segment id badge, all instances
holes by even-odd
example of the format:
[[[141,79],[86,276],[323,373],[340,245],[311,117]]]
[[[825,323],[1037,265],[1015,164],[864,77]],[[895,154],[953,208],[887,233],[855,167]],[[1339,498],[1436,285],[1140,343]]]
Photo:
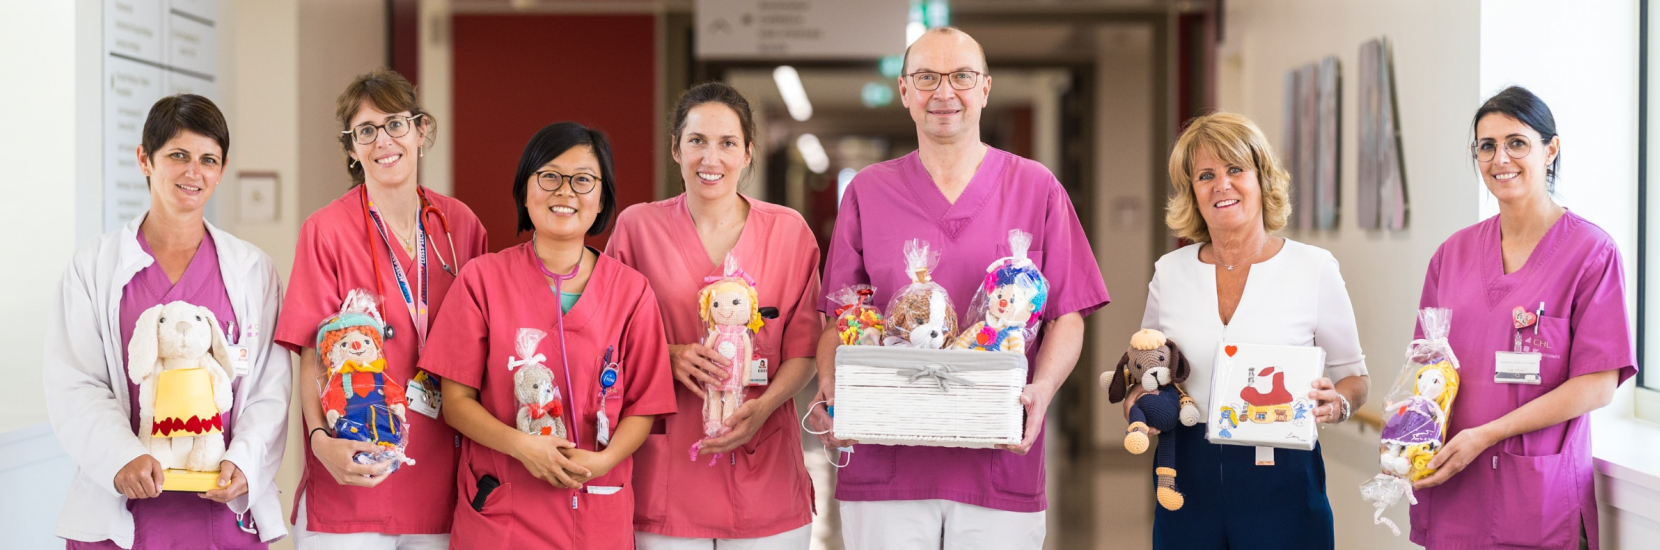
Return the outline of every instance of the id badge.
[[[406,395],[409,409],[435,420],[439,417],[442,404],[442,397],[437,387],[437,380],[424,371],[419,371],[415,377],[407,384]]]
[[[760,358],[752,362],[752,367],[750,370],[750,375],[746,385],[751,386],[764,386],[768,385],[768,360],[765,358]]]
[[[1495,383],[1537,385],[1541,383],[1540,367],[1542,355],[1536,352],[1507,352],[1501,351],[1495,353]]]
[[[250,351],[247,346],[237,345],[227,345],[226,349],[235,372],[235,377],[241,377],[248,374],[250,367]]]

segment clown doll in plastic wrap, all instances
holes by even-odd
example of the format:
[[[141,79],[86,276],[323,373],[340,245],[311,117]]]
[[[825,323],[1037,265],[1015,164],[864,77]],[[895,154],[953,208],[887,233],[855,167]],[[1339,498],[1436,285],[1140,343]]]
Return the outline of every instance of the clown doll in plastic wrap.
[[[328,374],[326,382],[320,392],[323,410],[336,438],[375,443],[383,448],[376,454],[360,453],[353,460],[364,464],[393,459],[392,469],[396,470],[402,463],[415,464],[414,460],[405,456],[403,450],[407,445],[407,403],[403,387],[387,375],[385,359],[382,354],[384,321],[380,317],[372,296],[355,289],[348,296],[339,314],[326,319],[317,334],[317,349]]]
[[[751,378],[756,348],[754,338],[764,322],[759,310],[757,290],[753,279],[737,266],[736,261],[729,256],[724,263],[722,276],[708,278],[699,295],[699,313],[709,330],[703,344],[727,360],[727,376],[718,384],[706,384],[703,414],[705,436],[709,438],[718,437],[731,431],[724,423],[742,404],[748,382]],[[701,441],[689,451],[695,461]]]
[[[952,345],[952,349],[962,349],[1024,353],[1028,342],[1035,337],[1041,312],[1047,300],[1050,285],[1027,255],[1032,235],[1016,228],[1008,233],[1011,256],[997,260],[989,267],[983,283],[977,292],[969,313],[969,319],[979,319],[960,333]]]

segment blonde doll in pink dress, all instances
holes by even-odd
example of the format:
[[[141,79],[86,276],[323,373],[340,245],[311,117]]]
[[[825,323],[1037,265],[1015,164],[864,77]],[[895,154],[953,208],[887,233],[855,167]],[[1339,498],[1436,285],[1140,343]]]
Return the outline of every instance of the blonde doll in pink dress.
[[[735,262],[729,257],[724,264],[723,276],[706,278],[707,285],[700,291],[699,312],[709,329],[704,345],[728,359],[727,377],[717,384],[704,384],[705,393],[703,415],[705,437],[717,437],[731,431],[724,423],[742,404],[755,357],[754,334],[762,328],[763,320],[759,310],[757,293],[754,280],[736,266]],[[699,445],[694,445],[691,451],[692,460],[696,460]]]

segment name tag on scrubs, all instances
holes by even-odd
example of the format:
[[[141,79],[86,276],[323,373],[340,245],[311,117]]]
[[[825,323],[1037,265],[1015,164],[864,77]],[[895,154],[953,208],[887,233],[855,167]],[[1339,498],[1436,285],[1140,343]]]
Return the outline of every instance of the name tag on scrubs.
[[[747,386],[764,386],[768,385],[768,375],[767,371],[768,365],[767,359],[763,358],[752,361],[752,367],[750,371],[750,376],[747,382]]]
[[[226,349],[235,372],[235,377],[240,377],[248,374],[250,366],[250,351],[246,346],[236,345],[227,345]]]
[[[606,495],[610,495],[618,493],[623,488],[620,486],[585,486],[583,491],[589,494]]]
[[[1535,352],[1507,352],[1501,351],[1495,353],[1495,375],[1494,379],[1496,383],[1537,385],[1541,383],[1540,368],[1542,354]]]
[[[419,371],[415,377],[407,384],[406,397],[409,409],[433,419],[438,419],[441,410],[442,398],[436,386],[436,380],[424,371]]]

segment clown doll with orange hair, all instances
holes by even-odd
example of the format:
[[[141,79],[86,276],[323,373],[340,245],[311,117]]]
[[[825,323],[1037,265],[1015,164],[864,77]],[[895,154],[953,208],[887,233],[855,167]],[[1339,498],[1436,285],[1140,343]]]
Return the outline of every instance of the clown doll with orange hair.
[[[754,335],[761,329],[764,321],[760,313],[754,279],[738,268],[735,260],[729,255],[723,266],[723,275],[706,278],[706,286],[699,291],[699,314],[709,330],[703,345],[714,350],[727,360],[727,376],[717,384],[706,384],[703,413],[705,436],[709,438],[721,436],[732,430],[723,422],[738,410],[744,399],[745,389],[753,373],[755,353]],[[691,458],[696,461],[698,445],[693,445]]]
[[[385,373],[385,358],[381,352],[383,346],[382,321],[371,296],[358,290],[349,293],[339,314],[326,319],[317,334],[317,349],[329,376],[320,393],[323,411],[337,438],[375,443],[383,448],[376,454],[359,453],[353,459],[361,464],[392,460],[393,471],[403,463],[415,464],[402,453],[407,444],[407,402],[403,387]]]

